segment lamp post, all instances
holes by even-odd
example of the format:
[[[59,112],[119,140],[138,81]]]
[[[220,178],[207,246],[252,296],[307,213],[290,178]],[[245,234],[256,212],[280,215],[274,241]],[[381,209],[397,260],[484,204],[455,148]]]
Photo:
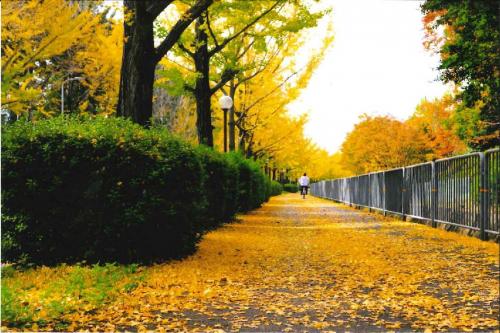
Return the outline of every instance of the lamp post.
[[[224,148],[224,152],[227,152],[227,113],[229,109],[233,106],[233,101],[231,97],[226,95],[223,95],[219,100],[219,104],[224,113],[223,122],[223,137],[224,145],[223,143]]]
[[[70,78],[63,81],[61,85],[61,115],[63,115],[64,111],[64,85],[67,81],[68,82],[76,80],[80,80],[84,78],[81,77],[73,77],[75,78]]]

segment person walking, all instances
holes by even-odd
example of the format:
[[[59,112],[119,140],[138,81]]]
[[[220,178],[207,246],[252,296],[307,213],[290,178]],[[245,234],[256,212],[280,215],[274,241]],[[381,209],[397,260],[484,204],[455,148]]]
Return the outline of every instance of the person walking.
[[[300,192],[303,197],[304,200],[306,195],[307,195],[310,181],[310,180],[306,173],[304,173],[299,179]]]

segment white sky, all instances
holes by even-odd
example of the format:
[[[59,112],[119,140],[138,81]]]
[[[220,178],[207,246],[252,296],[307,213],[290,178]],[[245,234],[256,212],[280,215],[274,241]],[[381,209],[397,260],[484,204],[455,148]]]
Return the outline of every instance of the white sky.
[[[290,114],[309,113],[309,120],[305,127],[305,134],[321,147],[332,153],[339,149],[346,135],[358,121],[361,114],[382,115],[390,114],[402,120],[410,116],[421,99],[439,97],[447,90],[446,86],[436,80],[439,57],[426,51],[422,46],[423,34],[419,1],[359,0],[321,0],[321,4],[333,8],[332,12],[319,29],[324,29],[327,20],[332,21],[335,34],[333,45],[312,77],[308,87],[304,90],[298,100],[289,106]],[[311,31],[311,46],[318,43],[314,40],[322,38],[317,31]]]

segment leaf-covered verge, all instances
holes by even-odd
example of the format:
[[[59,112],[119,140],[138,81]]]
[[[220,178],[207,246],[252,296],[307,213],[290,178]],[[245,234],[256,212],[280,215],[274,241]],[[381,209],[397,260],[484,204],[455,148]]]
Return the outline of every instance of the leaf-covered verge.
[[[186,259],[144,268],[145,279],[131,292],[121,292],[114,302],[95,311],[87,312],[82,309],[65,314],[43,326],[38,323],[34,327],[44,331],[55,330],[58,322],[67,322],[66,330],[123,331],[127,330],[184,331],[340,331],[467,331],[474,330],[493,331],[498,328],[499,268],[499,245],[446,231],[360,212],[328,201],[309,197],[305,201],[296,193],[274,198],[262,208],[240,217],[242,222],[230,224],[206,234],[196,253]],[[7,278],[4,283],[8,285],[26,275],[20,271],[15,279]],[[25,301],[36,304],[38,297],[33,291]]]
[[[91,312],[115,299],[119,294],[132,292],[145,278],[143,269],[135,264],[129,265],[119,265],[113,264],[86,266],[78,264],[72,266],[64,264],[53,268],[45,267],[31,268],[19,270],[11,266],[3,266],[2,271],[2,289],[1,293],[2,313],[2,323],[12,325],[12,328],[22,329],[28,328],[32,331],[38,331],[38,326],[45,327],[54,321],[53,330],[65,330],[69,322],[64,319],[66,315],[80,311],[85,312]]]

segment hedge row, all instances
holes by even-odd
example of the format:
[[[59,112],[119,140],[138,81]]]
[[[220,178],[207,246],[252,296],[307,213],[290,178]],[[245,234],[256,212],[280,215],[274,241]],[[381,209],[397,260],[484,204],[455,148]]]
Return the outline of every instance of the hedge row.
[[[230,220],[236,212],[256,208],[274,194],[281,192],[281,188],[269,181],[260,170],[259,165],[236,154],[223,155],[207,148],[196,148],[172,136],[160,129],[145,129],[121,118],[73,119],[56,118],[31,124],[19,122],[4,127],[2,137],[2,256],[7,261],[47,264],[82,261],[93,262],[149,262],[179,257],[193,252],[199,239],[204,232]]]
[[[283,190],[288,192],[295,193],[299,191],[299,188],[297,184],[293,183],[287,183],[283,185]]]

